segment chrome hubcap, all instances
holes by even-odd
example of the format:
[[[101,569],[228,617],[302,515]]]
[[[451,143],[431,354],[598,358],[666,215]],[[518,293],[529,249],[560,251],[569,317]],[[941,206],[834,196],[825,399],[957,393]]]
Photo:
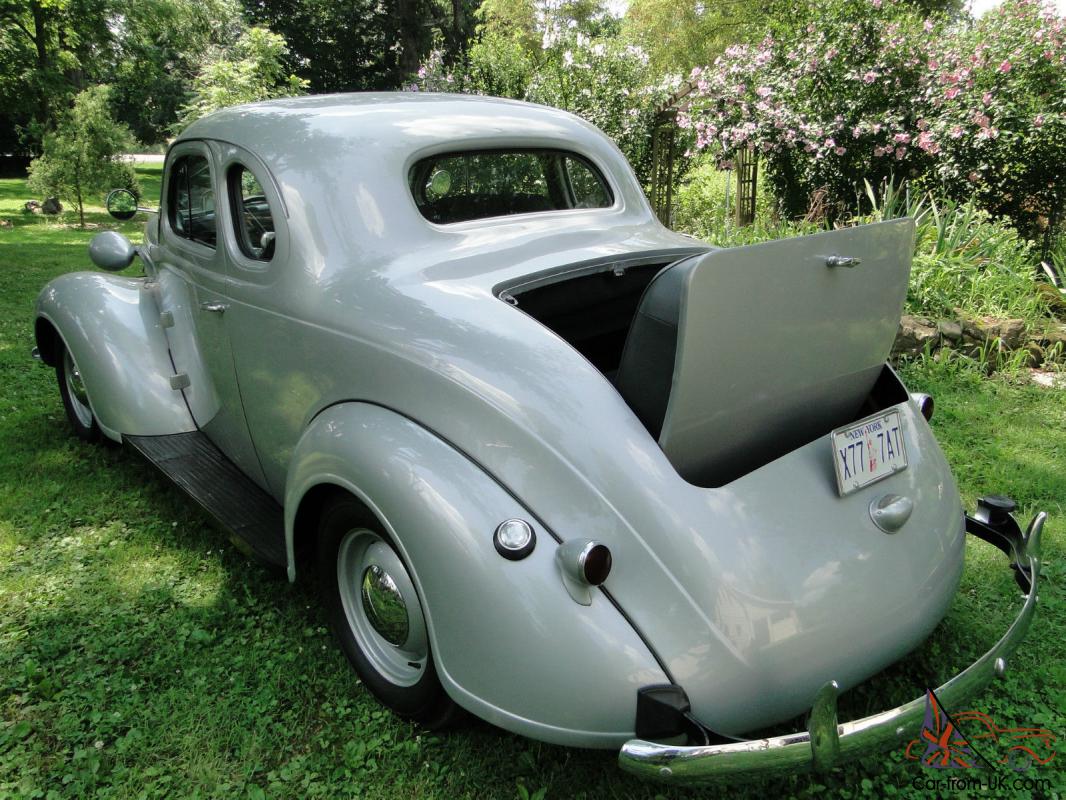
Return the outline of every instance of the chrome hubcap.
[[[428,639],[425,621],[411,578],[396,552],[374,531],[360,527],[348,532],[342,539],[338,554],[338,587],[347,622],[362,652],[378,673],[398,686],[410,686],[418,682],[424,672],[428,657]]]
[[[408,639],[409,621],[405,602],[397,587],[393,578],[378,565],[374,563],[364,571],[361,591],[363,611],[374,630],[393,646],[401,646]]]
[[[68,349],[64,354],[64,371],[66,384],[73,411],[79,422],[86,427],[92,427],[93,417],[87,393],[79,370]]]

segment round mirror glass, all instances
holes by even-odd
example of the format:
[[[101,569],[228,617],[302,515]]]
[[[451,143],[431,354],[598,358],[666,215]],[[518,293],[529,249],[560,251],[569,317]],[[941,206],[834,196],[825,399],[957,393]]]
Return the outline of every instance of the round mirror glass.
[[[450,190],[452,182],[451,174],[446,170],[438,170],[432,175],[427,183],[425,193],[427,198],[432,201],[438,199],[447,195]]]
[[[131,219],[136,213],[138,209],[137,199],[133,193],[126,189],[115,189],[108,193],[105,203],[107,210],[112,217],[121,221],[125,221]]]

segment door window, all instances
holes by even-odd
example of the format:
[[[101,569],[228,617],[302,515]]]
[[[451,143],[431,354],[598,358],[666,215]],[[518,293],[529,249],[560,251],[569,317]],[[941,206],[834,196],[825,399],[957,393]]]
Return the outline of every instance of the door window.
[[[241,251],[249,258],[260,261],[270,261],[274,254],[275,242],[275,231],[272,212],[262,187],[253,173],[241,164],[235,164],[228,172],[227,180],[236,241]]]
[[[168,217],[172,230],[179,236],[214,248],[217,240],[215,200],[209,163],[205,157],[198,155],[187,155],[179,158],[172,167],[168,187]]]

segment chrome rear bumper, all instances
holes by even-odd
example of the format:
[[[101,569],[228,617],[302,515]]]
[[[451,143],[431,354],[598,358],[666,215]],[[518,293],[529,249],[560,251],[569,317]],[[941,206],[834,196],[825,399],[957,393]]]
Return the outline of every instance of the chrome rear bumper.
[[[753,774],[828,768],[838,762],[853,759],[863,754],[901,746],[917,736],[925,719],[926,695],[894,709],[844,724],[837,723],[836,705],[837,685],[831,681],[818,692],[811,710],[809,730],[771,738],[703,746],[665,745],[639,739],[628,740],[619,753],[619,764],[624,770],[646,778],[679,784],[697,784],[704,781]],[[975,518],[967,517],[967,531],[996,545],[1010,556],[1020,585],[1027,590],[1021,611],[1001,639],[976,662],[934,691],[945,708],[957,708],[984,689],[994,678],[1004,675],[1008,658],[1024,638],[1038,602],[1037,587],[1040,565],[1040,538],[1047,514],[1037,513],[1024,535],[1011,517],[1009,525],[990,526],[987,515],[979,511]]]

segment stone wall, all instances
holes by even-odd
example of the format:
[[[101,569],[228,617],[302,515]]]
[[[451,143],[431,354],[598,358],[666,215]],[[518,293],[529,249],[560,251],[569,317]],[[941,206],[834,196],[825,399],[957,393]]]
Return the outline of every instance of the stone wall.
[[[932,354],[941,349],[950,349],[971,357],[980,358],[981,354],[995,352],[1008,355],[1020,350],[1027,350],[1029,367],[1040,367],[1047,360],[1066,361],[1066,325],[1052,324],[1043,332],[1029,330],[1022,319],[981,319],[937,320],[907,315],[903,315],[892,351],[892,359],[917,356],[927,351]]]

